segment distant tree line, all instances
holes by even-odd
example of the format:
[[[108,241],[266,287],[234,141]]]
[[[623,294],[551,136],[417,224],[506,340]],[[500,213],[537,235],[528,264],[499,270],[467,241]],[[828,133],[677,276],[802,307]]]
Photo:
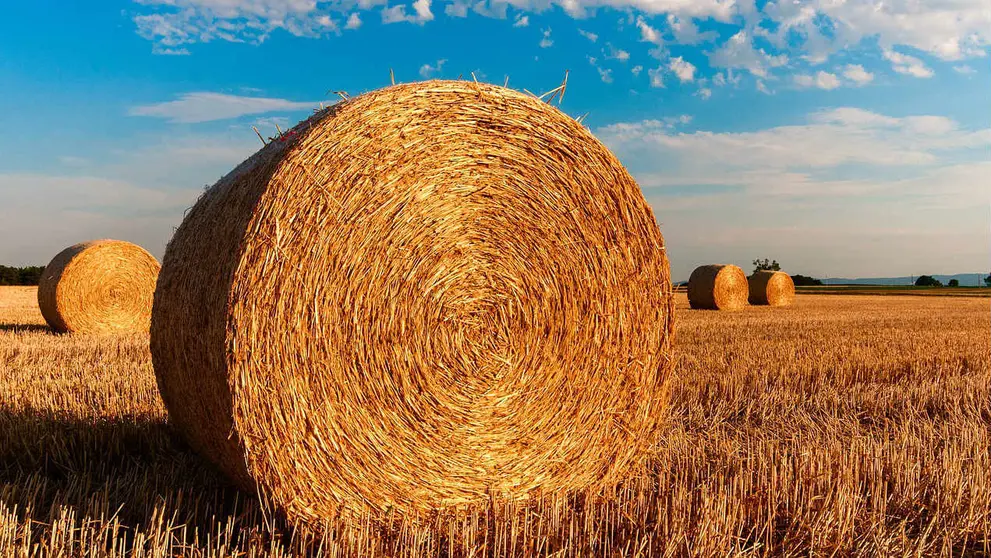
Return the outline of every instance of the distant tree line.
[[[0,265],[0,286],[37,286],[44,269],[44,266],[11,267]]]
[[[915,286],[924,287],[942,287],[944,286],[942,282],[929,275],[922,275],[915,281]],[[952,288],[959,287],[960,283],[958,279],[950,279],[946,286]],[[985,284],[991,287],[991,276],[984,279]]]

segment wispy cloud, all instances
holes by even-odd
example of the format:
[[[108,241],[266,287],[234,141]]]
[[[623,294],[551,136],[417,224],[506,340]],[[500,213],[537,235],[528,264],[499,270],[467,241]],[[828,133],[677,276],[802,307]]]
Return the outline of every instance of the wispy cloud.
[[[694,65],[680,57],[675,57],[670,60],[669,65],[670,70],[674,73],[679,80],[684,83],[693,81],[696,69]]]
[[[621,151],[639,150],[677,152],[687,160],[711,162],[718,159],[722,165],[772,169],[807,168],[823,168],[855,163],[886,166],[923,165],[938,162],[938,153],[964,149],[977,149],[991,145],[991,129],[965,131],[953,120],[938,116],[891,117],[860,109],[845,107],[811,114],[805,124],[775,127],[754,132],[671,134],[666,123],[652,120],[606,126],[597,131],[606,143]]]
[[[788,56],[784,54],[773,55],[768,53],[763,49],[756,49],[753,45],[751,36],[745,31],[740,31],[734,35],[721,47],[709,55],[709,60],[711,65],[718,68],[741,69],[746,70],[758,78],[767,78],[769,69],[783,66],[788,63]]]
[[[934,75],[932,70],[925,65],[921,59],[894,51],[886,48],[883,52],[884,58],[892,63],[892,68],[897,72],[902,74],[911,75],[918,78],[929,78]]]
[[[546,29],[542,30],[542,38],[539,44],[540,48],[547,48],[551,47],[554,43],[551,37],[551,28]]]
[[[663,77],[665,69],[666,68],[660,67],[653,69],[648,69],[648,75],[650,79],[650,86],[653,88],[664,88],[665,86]]]
[[[873,73],[866,71],[862,65],[856,64],[847,64],[843,70],[843,76],[858,86],[866,85],[872,81],[874,77]]]
[[[596,34],[579,28],[578,31],[579,34],[587,39],[592,42],[596,42],[598,39],[598,35]]]
[[[813,87],[826,90],[831,90],[840,87],[841,83],[839,79],[835,74],[823,71],[819,71],[815,76],[804,74],[797,74],[793,77],[794,83],[800,87],[807,88]]]
[[[642,42],[648,42],[657,45],[663,45],[663,39],[659,31],[647,23],[643,17],[638,17],[636,20],[637,27],[640,31]]]
[[[419,72],[420,76],[427,79],[433,76],[441,71],[443,66],[447,60],[445,59],[440,59],[433,65],[428,64],[424,64],[420,67]]]
[[[865,39],[875,38],[897,71],[919,77],[931,72],[919,58],[905,59],[905,47],[951,61],[985,56],[991,43],[991,16],[985,0],[960,0],[933,2],[910,0],[811,0],[800,2],[770,2],[758,10],[752,1],[701,0],[692,2],[681,0],[566,0],[503,2],[455,0],[447,3],[443,12],[451,17],[465,17],[469,9],[485,17],[506,19],[508,5],[519,11],[513,25],[524,26],[529,23],[529,15],[557,5],[574,18],[585,18],[603,6],[629,12],[629,24],[636,24],[641,40],[662,47],[667,37],[672,44],[694,45],[719,40],[715,31],[700,31],[698,22],[708,20],[737,26],[738,32],[713,51],[715,66],[742,68],[765,80],[768,71],[790,59],[804,60],[813,65],[821,65],[834,55],[863,45]],[[189,51],[183,45],[212,41],[261,42],[276,30],[302,37],[320,37],[339,33],[341,27],[354,30],[352,15],[365,11],[380,10],[383,21],[423,24],[434,19],[429,0],[421,0],[389,6],[387,0],[346,0],[341,3],[305,0],[136,0],[139,7],[133,18],[138,34],[154,42],[156,54],[183,54]],[[759,35],[781,51],[775,54],[754,46],[751,40]],[[652,55],[663,61],[661,49]],[[596,35],[583,30],[589,39]]]
[[[360,28],[362,24],[362,21],[359,14],[356,12],[349,15],[345,25],[345,29],[354,30]]]
[[[382,11],[382,22],[385,24],[404,22],[416,23],[421,25],[435,18],[431,10],[431,0],[416,0],[412,5],[414,14],[406,14],[406,5],[401,4],[387,8]]]
[[[984,159],[991,142],[991,129],[967,130],[949,118],[927,115],[896,117],[854,108],[841,108],[809,114],[803,122],[742,132],[700,130],[687,133],[672,127],[670,120],[658,119],[608,125],[594,131],[634,174],[663,224],[674,274],[685,278],[694,266],[705,261],[748,262],[757,247],[784,262],[794,272],[821,274],[824,266],[850,274],[893,273],[916,261],[937,269],[962,270],[986,264],[991,238],[987,232],[987,208],[991,200],[991,164]],[[767,235],[770,228],[780,230],[782,235]]]
[[[194,203],[206,185],[213,183],[262,146],[248,126],[220,134],[156,136],[151,139],[133,138],[125,148],[96,154],[83,165],[61,172],[51,170],[0,174],[0,196],[8,213],[0,224],[0,238],[12,238],[20,231],[31,229],[36,232],[13,243],[0,243],[0,262],[18,264],[43,264],[53,255],[66,246],[87,238],[119,238],[140,244],[160,257],[174,229],[182,220],[184,211]],[[46,227],[36,228],[37,222],[46,222]]]
[[[280,112],[288,112],[308,110],[318,106],[319,101],[299,102],[276,98],[252,97],[209,92],[193,92],[180,95],[176,100],[132,107],[127,113],[132,116],[163,118],[175,123],[195,123],[237,118],[246,115]]]
[[[606,47],[603,51],[605,58],[618,60],[621,62],[627,62],[630,58],[630,54],[628,51],[614,47],[611,43],[606,43]]]

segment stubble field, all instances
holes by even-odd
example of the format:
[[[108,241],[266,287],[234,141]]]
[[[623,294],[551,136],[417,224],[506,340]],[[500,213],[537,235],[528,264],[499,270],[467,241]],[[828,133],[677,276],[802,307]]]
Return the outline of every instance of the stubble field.
[[[146,335],[118,338],[52,335],[43,325],[33,288],[0,287],[0,556],[278,556],[305,553],[332,556],[533,556],[537,555],[720,556],[754,555],[983,556],[991,554],[991,318],[987,298],[798,295],[796,305],[784,309],[753,308],[734,314],[689,311],[685,295],[678,295],[677,362],[671,381],[671,413],[655,458],[644,471],[610,494],[547,495],[524,505],[493,501],[480,509],[413,518],[342,518],[329,522],[327,536],[317,539],[284,524],[254,497],[231,488],[181,442],[170,427],[155,384]]]

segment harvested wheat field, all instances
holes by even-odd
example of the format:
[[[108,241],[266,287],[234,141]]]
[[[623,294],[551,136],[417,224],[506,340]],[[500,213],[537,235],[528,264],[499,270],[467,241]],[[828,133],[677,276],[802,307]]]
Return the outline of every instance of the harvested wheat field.
[[[52,335],[37,308],[34,288],[0,288],[0,556],[292,556],[301,554],[335,556],[705,556],[750,555],[987,556],[991,550],[991,323],[986,300],[962,298],[798,295],[792,307],[758,308],[731,314],[688,311],[687,297],[677,294],[676,363],[670,386],[671,406],[662,438],[648,469],[608,494],[548,495],[526,504],[505,504],[497,500],[460,514],[386,515],[329,519],[320,540],[273,517],[255,497],[232,488],[189,448],[169,423],[156,386],[146,335],[94,338]]]

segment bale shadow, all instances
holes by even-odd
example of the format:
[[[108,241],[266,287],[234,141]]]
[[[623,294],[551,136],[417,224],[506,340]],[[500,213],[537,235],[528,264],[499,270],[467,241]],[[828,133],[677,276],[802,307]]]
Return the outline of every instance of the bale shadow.
[[[174,429],[161,418],[135,415],[93,419],[43,411],[13,411],[0,407],[0,501],[10,510],[15,510],[20,521],[30,518],[45,536],[45,526],[55,523],[64,509],[69,508],[85,523],[98,524],[106,518],[115,517],[124,528],[121,535],[126,547],[137,530],[150,528],[165,517],[174,525],[185,525],[191,534],[217,532],[218,526],[232,524],[236,529],[261,530],[265,525],[258,502],[253,496],[237,490],[207,462],[200,458],[186,446]]]
[[[10,332],[14,333],[27,332],[47,332],[53,335],[57,334],[49,326],[37,324],[24,324],[0,323],[0,332]]]

